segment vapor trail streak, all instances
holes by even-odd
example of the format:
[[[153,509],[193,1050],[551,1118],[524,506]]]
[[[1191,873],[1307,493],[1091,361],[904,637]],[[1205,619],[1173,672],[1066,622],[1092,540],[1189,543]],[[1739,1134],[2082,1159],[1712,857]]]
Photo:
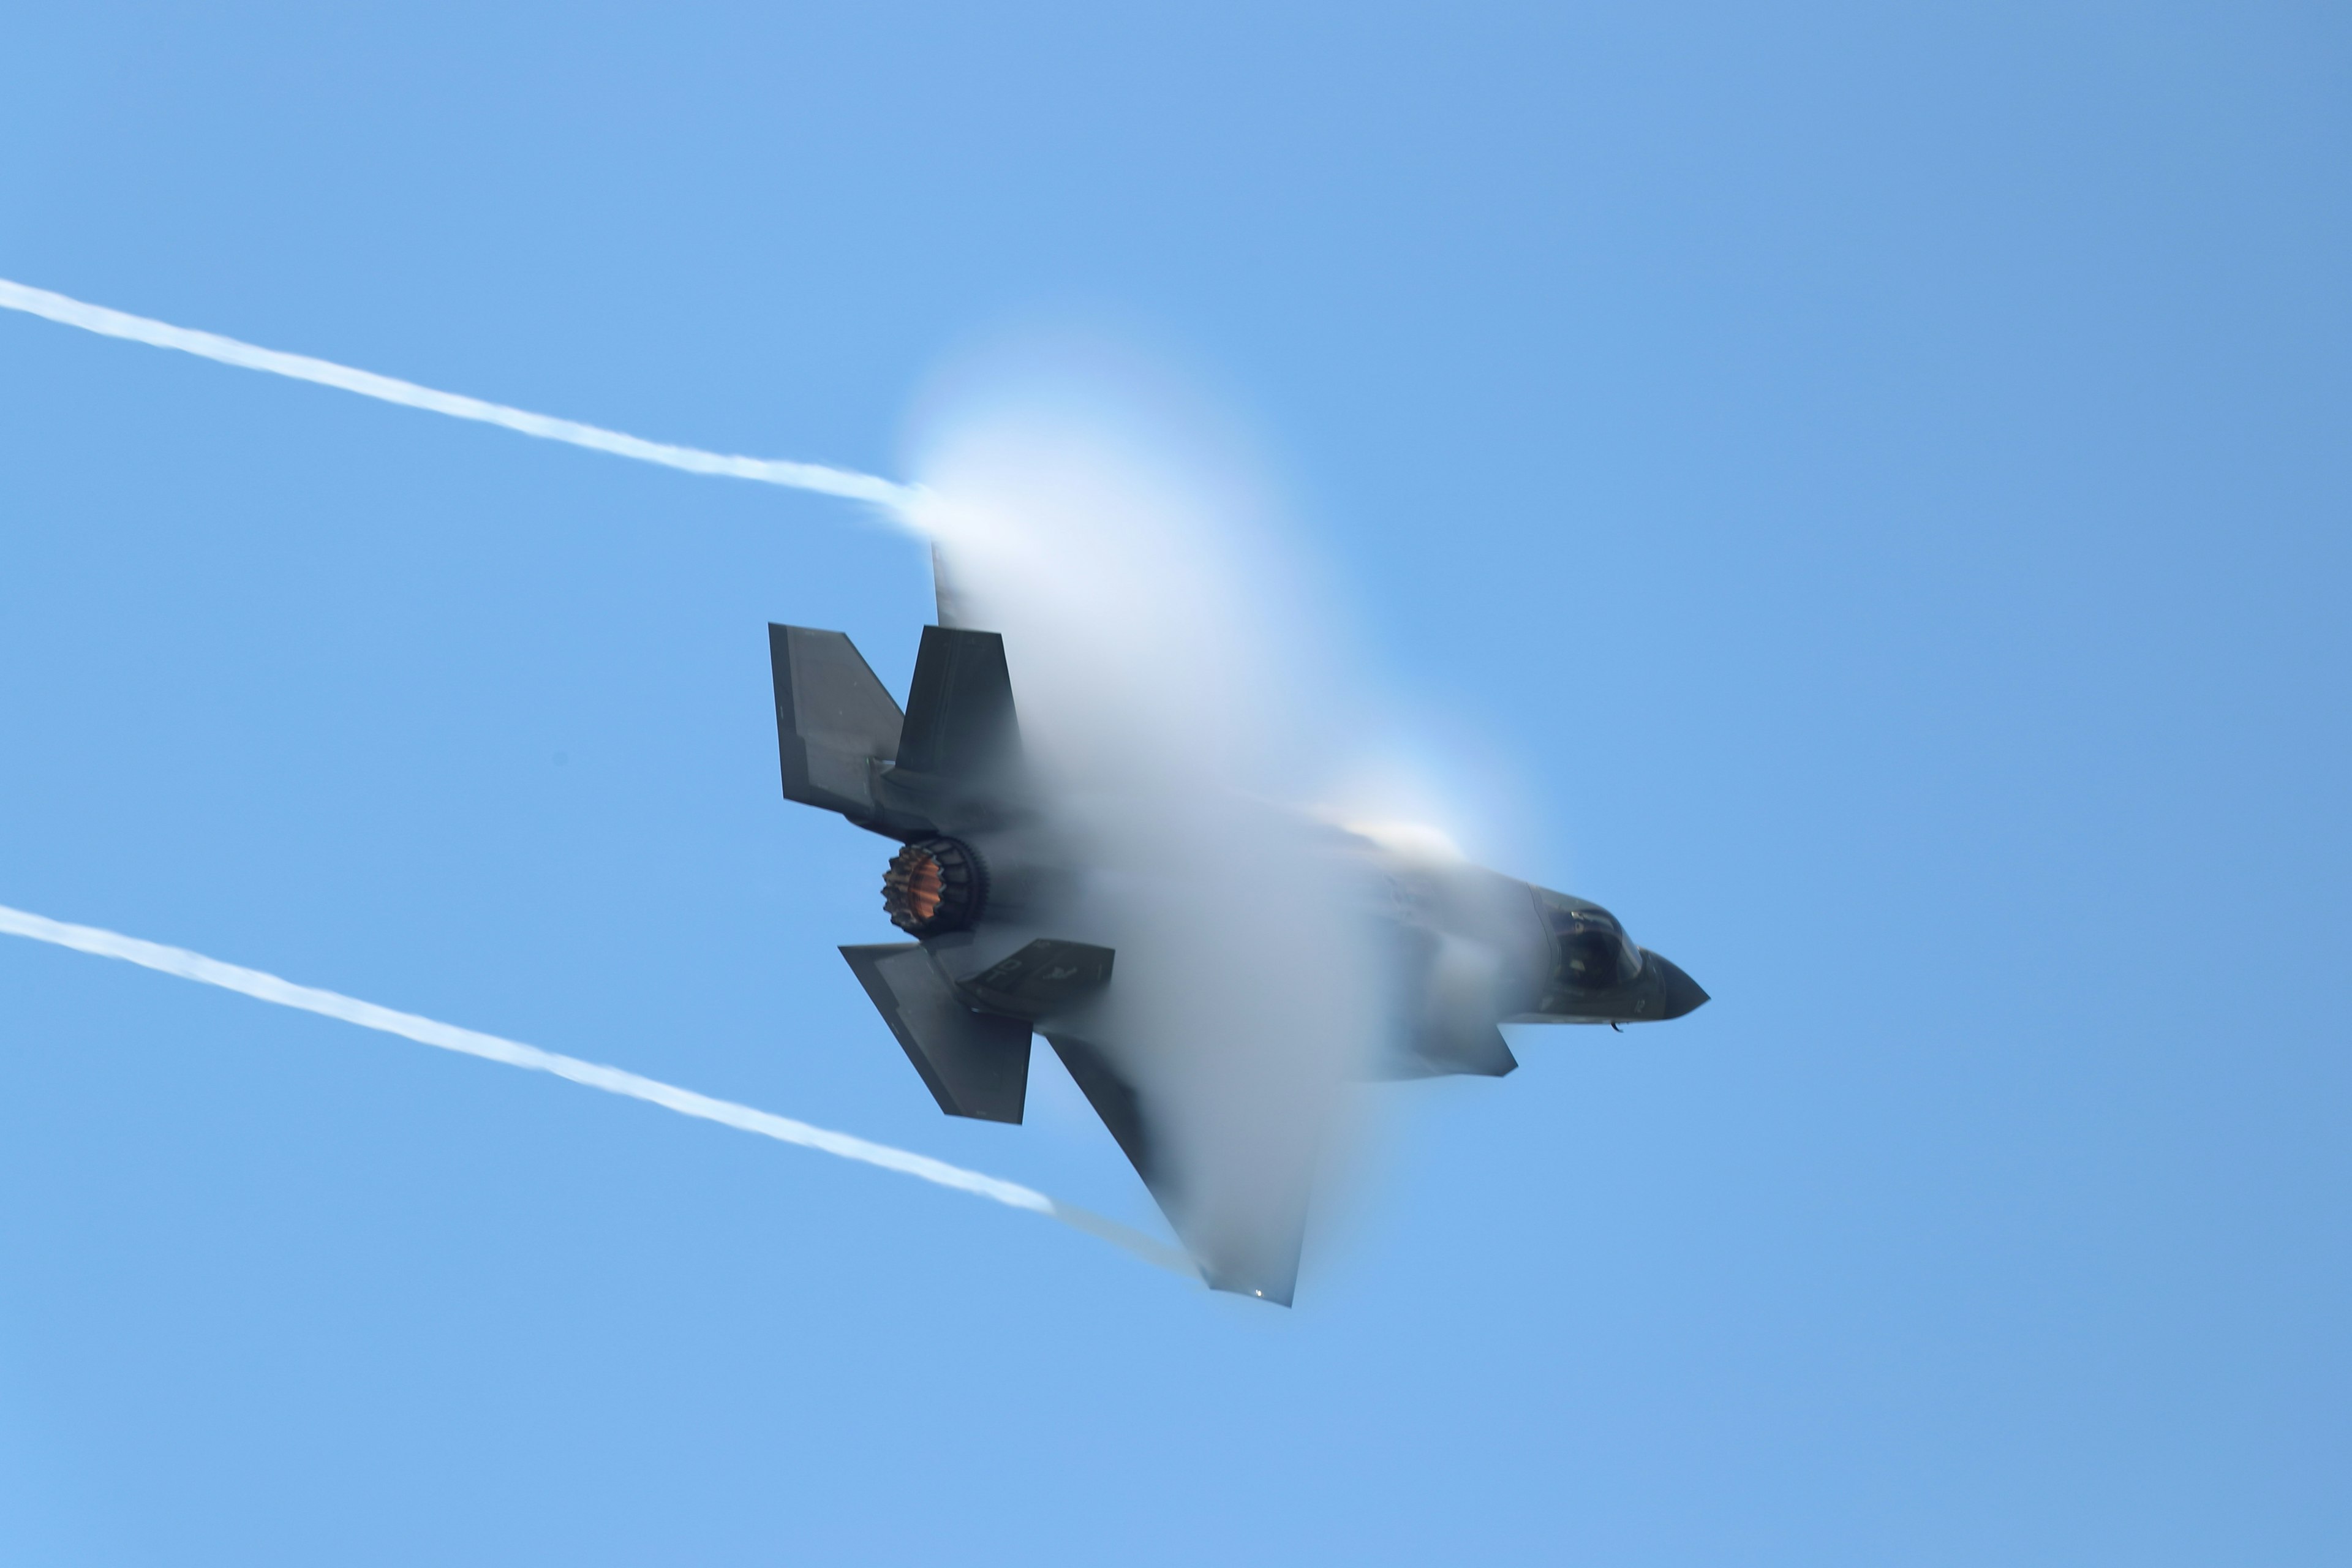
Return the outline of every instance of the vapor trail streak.
[[[318,359],[254,346],[236,340],[117,311],[1,279],[0,306],[100,334],[184,352],[221,363],[330,386],[374,398],[691,472],[742,479],[873,502],[896,509],[913,497],[913,489],[866,474],[819,465],[725,455],[652,441],[572,421],[439,391]]]
[[[921,1155],[719,1100],[626,1072],[294,983],[187,951],[0,906],[0,931],[100,956],[117,959],[255,998],[504,1064],[550,1073],[584,1086],[659,1105],[672,1110],[912,1176],[1053,1218],[1119,1247],[1141,1259],[1194,1279],[1198,1272],[1184,1253],[1093,1212],[1061,1204],[1026,1187]]]

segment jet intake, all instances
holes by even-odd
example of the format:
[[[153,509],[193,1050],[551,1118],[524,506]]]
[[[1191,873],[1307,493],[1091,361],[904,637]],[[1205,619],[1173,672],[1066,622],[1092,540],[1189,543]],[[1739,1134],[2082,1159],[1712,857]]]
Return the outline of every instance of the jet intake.
[[[908,843],[893,858],[885,875],[882,891],[887,914],[897,927],[919,938],[935,936],[969,928],[979,919],[986,901],[987,880],[984,864],[968,846],[952,838],[936,837]]]

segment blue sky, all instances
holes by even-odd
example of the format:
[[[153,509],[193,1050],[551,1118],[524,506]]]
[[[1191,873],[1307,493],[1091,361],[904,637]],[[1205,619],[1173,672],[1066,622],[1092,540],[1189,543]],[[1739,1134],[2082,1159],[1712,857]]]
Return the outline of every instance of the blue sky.
[[[0,942],[0,1559],[73,1564],[912,1562],[2339,1563],[2352,1544],[2346,1028],[2347,196],[2349,28],[2324,6],[1613,7],[151,7],[91,5],[18,16],[0,60],[0,275],[131,310],[659,438],[900,474],[923,389],[971,344],[1082,324],[1184,379],[1265,454],[1377,680],[1486,816],[1479,847],[1506,870],[1602,900],[1717,997],[1669,1028],[1527,1035],[1516,1077],[1384,1091],[1374,1168],[1317,1236],[1294,1313],[1204,1295],[1028,1217],[567,1087],[49,949]],[[0,902],[125,931],[940,1154],[1142,1221],[1148,1204],[1065,1085],[1018,1131],[941,1119],[832,949],[882,939],[876,840],[777,800],[762,622],[841,627],[902,688],[929,588],[918,549],[835,502],[650,469],[8,317],[0,339]]]

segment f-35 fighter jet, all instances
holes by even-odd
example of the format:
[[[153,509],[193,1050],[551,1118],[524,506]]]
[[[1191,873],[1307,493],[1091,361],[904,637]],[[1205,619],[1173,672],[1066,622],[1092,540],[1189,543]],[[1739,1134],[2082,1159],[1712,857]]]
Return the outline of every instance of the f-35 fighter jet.
[[[1150,878],[1092,875],[1102,836],[1061,830],[1079,805],[1056,799],[1025,765],[1004,640],[994,631],[927,626],[904,711],[843,633],[770,626],[783,794],[898,843],[883,878],[883,905],[906,941],[843,947],[843,954],[943,1112],[1017,1124],[1024,1115],[1033,1033],[1045,1036],[1216,1288],[1288,1304],[1293,1293],[1313,1163],[1311,1118],[1276,1113],[1303,1079],[1280,1076],[1275,1049],[1232,1050],[1186,1082],[1161,1072],[1150,1046],[1121,1036],[1118,987],[1169,983],[1149,968],[1153,953],[1118,951],[1151,927],[1118,916],[1155,896]],[[1636,1024],[1682,1017],[1709,998],[1680,967],[1634,942],[1605,908],[1453,859],[1300,816],[1279,828],[1351,877],[1386,1035],[1352,1059],[1357,1072],[1378,1078],[1508,1074],[1517,1065],[1500,1023]],[[1213,973],[1178,978],[1197,987],[1284,986],[1284,967],[1270,954],[1255,973]]]

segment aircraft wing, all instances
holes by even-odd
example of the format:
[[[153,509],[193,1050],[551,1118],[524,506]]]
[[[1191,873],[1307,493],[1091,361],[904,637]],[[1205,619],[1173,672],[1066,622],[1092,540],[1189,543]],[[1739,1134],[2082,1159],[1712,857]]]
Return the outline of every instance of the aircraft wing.
[[[1323,1110],[1279,1094],[1253,1096],[1249,1085],[1223,1082],[1213,1093],[1191,1093],[1181,1081],[1154,1083],[1122,1052],[1057,1029],[1045,1036],[1134,1167],[1213,1288],[1289,1305],[1295,1291]]]

